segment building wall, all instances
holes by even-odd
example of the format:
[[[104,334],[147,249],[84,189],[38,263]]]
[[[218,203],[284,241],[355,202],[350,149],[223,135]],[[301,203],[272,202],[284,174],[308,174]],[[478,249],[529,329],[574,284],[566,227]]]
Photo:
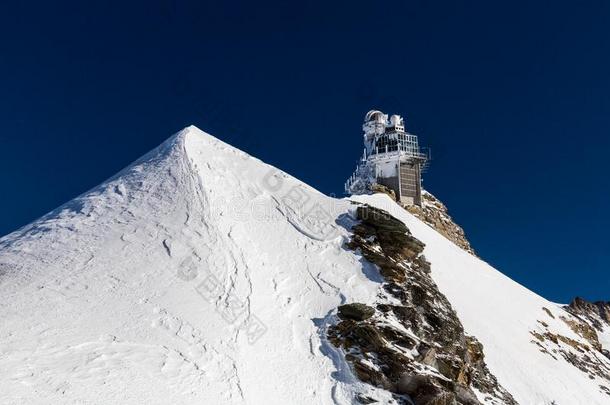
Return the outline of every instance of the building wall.
[[[395,158],[391,160],[381,161],[376,162],[376,176],[381,178],[398,177],[398,160],[399,159]]]
[[[400,165],[399,175],[400,193],[400,201],[407,204],[412,204],[421,205],[421,175],[419,163],[401,162]]]
[[[377,183],[385,186],[393,190],[399,201],[404,204],[411,205],[421,205],[421,169],[419,163],[405,162],[399,164],[395,161],[387,161],[383,162],[378,162],[376,166],[376,179]]]

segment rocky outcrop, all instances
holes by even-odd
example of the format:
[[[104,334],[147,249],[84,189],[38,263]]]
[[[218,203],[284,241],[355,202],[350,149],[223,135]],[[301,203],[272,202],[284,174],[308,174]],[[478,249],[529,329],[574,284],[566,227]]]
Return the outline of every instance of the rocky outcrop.
[[[405,205],[402,207],[433,228],[438,232],[466,251],[476,256],[476,254],[466,237],[463,229],[455,223],[449,215],[446,206],[435,197],[427,191],[423,191],[422,196],[422,206],[412,205]]]
[[[483,397],[488,404],[515,404],[514,399],[497,381],[485,365],[483,347],[474,337],[466,335],[461,323],[446,297],[440,292],[430,275],[430,264],[423,255],[424,244],[413,236],[405,225],[384,211],[367,206],[358,206],[357,218],[360,222],[352,228],[353,235],[346,247],[362,255],[364,259],[376,265],[384,279],[378,299],[373,308],[362,304],[352,304],[339,310],[340,321],[328,330],[328,338],[336,346],[342,348],[355,374],[360,380],[392,392],[405,403],[418,405],[467,404],[480,404]]]
[[[587,374],[591,380],[598,380],[600,391],[610,395],[610,354],[600,343],[599,336],[608,326],[608,303],[603,302],[591,303],[577,297],[570,305],[564,307],[565,311],[554,314],[547,308],[543,307],[537,328],[529,332],[533,337],[531,342],[539,347],[539,350],[556,360],[562,359],[581,371]],[[552,322],[558,319],[570,328],[573,333],[570,338],[567,333],[558,333],[556,328],[551,328],[547,322]]]
[[[371,307],[361,303],[354,303],[342,305],[338,307],[338,316],[342,319],[349,319],[357,321],[362,321],[367,319],[374,315],[375,309]]]
[[[565,309],[573,315],[586,320],[597,330],[601,331],[606,327],[610,327],[610,302],[599,301],[595,302],[589,302],[577,296]]]
[[[600,391],[610,396],[610,351],[599,342],[602,336],[607,342],[610,337],[610,302],[601,301],[589,302],[581,298],[576,298],[561,311],[542,307],[538,325],[530,331],[532,344],[536,345],[540,351],[558,361],[565,361],[586,374],[592,380],[596,380]],[[468,401],[468,388],[483,393],[496,393],[489,396],[504,403],[509,403],[513,398],[502,396],[502,390],[493,377],[478,379],[464,380],[462,370],[455,362],[449,362],[450,367],[442,360],[447,351],[440,354],[437,346],[427,351],[411,341],[411,346],[405,346],[419,354],[412,359],[411,364],[422,364],[431,367],[457,385],[450,388],[438,381],[434,382],[435,387],[429,387],[434,378],[427,374],[424,378],[416,371],[401,378],[396,386],[397,392],[406,393],[418,404],[455,403],[478,403]],[[411,254],[398,258],[406,263],[406,269],[403,273],[390,258],[396,253],[396,243],[410,246],[411,252],[417,252],[417,243],[408,238],[404,240],[391,236],[373,237],[369,235],[366,241],[377,240],[379,247],[369,249],[354,236],[351,247],[360,250],[364,257],[378,265],[383,276],[390,281],[385,287],[387,292],[405,302],[417,305],[434,291],[434,295],[439,294],[436,286],[427,284],[418,277],[418,271],[429,271],[429,263],[418,263],[420,256]],[[477,255],[467,239],[462,228],[453,222],[444,205],[430,193],[423,191],[422,206],[403,205],[404,209],[414,215],[460,247],[472,254]],[[391,313],[402,322],[420,338],[421,330],[412,327],[418,313],[429,313],[430,308],[424,306],[418,310],[401,309],[402,314],[396,314],[395,307],[378,304],[376,315],[370,319],[371,323],[387,313]],[[479,358],[485,371],[483,349],[475,339],[465,336],[465,340],[459,340],[459,346],[467,349],[469,358]],[[441,348],[456,326],[445,319],[451,312],[433,312],[444,326],[437,332]],[[367,221],[363,220],[362,224],[354,228],[356,235],[367,235]],[[393,238],[392,247],[395,252],[384,252],[383,238]],[[393,331],[390,337],[385,337],[383,328],[378,328],[387,342],[397,338]],[[469,364],[456,352],[449,351],[450,355],[456,356],[465,364]],[[426,320],[433,328],[439,324]],[[479,375],[485,376],[490,372],[480,371]],[[568,327],[573,333],[562,327],[561,323]],[[392,222],[382,218],[381,223]],[[395,225],[396,231],[400,231],[400,225]],[[428,394],[422,396],[421,389]],[[443,309],[449,303],[442,303]],[[364,373],[365,380],[370,374]],[[480,381],[492,381],[487,384]],[[425,340],[431,335],[424,335]]]
[[[371,191],[374,193],[383,193],[388,195],[392,200],[396,200],[396,195],[394,191],[388,187],[377,183],[373,183],[371,186]]]
[[[565,310],[575,317],[570,324],[571,328],[578,334],[586,339],[590,342],[592,347],[600,352],[610,359],[610,349],[602,347],[598,339],[598,333],[607,333],[607,330],[610,330],[610,302],[604,301],[590,302],[577,296],[569,305],[564,307]],[[610,369],[608,369],[606,375],[610,375]]]

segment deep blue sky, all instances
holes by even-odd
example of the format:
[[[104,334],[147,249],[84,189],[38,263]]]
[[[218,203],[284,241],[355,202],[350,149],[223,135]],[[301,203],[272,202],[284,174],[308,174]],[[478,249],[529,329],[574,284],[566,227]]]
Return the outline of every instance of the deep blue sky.
[[[610,2],[441,2],[291,2],[265,3],[153,1],[125,2],[11,2],[0,7],[0,234],[7,234],[106,179],[181,128],[191,123],[329,193],[341,194],[343,182],[352,170],[361,151],[361,120],[370,108],[405,115],[407,128],[433,149],[434,161],[425,179],[425,187],[443,199],[482,257],[521,283],[548,298],[565,302],[576,294],[591,299],[610,299],[608,231],[610,227],[608,165],[610,122]]]

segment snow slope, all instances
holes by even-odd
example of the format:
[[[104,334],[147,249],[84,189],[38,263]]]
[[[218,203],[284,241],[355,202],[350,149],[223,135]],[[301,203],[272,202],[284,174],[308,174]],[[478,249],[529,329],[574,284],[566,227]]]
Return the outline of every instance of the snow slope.
[[[308,198],[305,211],[318,204],[330,207],[331,199],[285,174],[190,126],[107,182],[26,227],[0,239],[0,287],[2,322],[0,328],[0,404],[46,403],[250,403],[349,403],[354,387],[349,374],[342,371],[342,359],[319,337],[331,311],[345,300],[371,301],[378,286],[359,270],[358,258],[342,251],[341,244],[347,231],[332,221],[328,233],[320,232],[301,213],[297,199]]]
[[[538,330],[541,321],[549,325],[550,330],[575,340],[583,340],[558,317],[569,317],[562,307],[543,298],[510,279],[486,263],[461,249],[396,204],[386,195],[379,194],[370,196],[354,196],[353,199],[384,209],[405,223],[415,237],[427,244],[424,253],[431,263],[432,275],[440,290],[449,299],[468,333],[477,337],[484,347],[486,364],[502,385],[522,404],[572,404],[610,404],[610,397],[599,389],[599,385],[607,382],[589,376],[562,359],[556,360],[541,351],[532,342],[533,336],[528,332]],[[600,360],[610,369],[610,361],[600,355]],[[547,308],[554,317],[553,319],[543,308]],[[603,344],[608,342],[604,336],[600,339]]]
[[[364,393],[391,404],[390,394],[356,381],[341,353],[325,340],[325,329],[335,318],[336,307],[345,302],[374,302],[381,281],[374,268],[341,246],[350,235],[350,201],[334,199],[193,127],[188,127],[106,182],[29,225],[0,239],[0,404],[46,403],[87,404],[125,403],[176,404],[301,404],[352,404],[355,393]],[[457,311],[467,331],[484,344],[487,366],[521,404],[605,404],[610,397],[600,393],[597,382],[562,359],[556,360],[538,350],[530,333],[542,320],[564,335],[578,338],[558,317],[564,310],[514,282],[449,241],[382,195],[353,198],[385,209],[406,223],[416,237],[426,243],[425,255],[432,264],[432,276]],[[555,314],[554,320],[541,307]]]

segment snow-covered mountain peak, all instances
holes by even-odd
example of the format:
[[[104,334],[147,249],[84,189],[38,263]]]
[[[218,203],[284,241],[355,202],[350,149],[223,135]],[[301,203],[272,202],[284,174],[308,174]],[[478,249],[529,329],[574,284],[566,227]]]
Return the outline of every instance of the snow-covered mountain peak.
[[[444,397],[450,403],[497,403],[548,404],[606,404],[610,365],[605,323],[593,332],[581,322],[598,317],[569,312],[522,287],[465,250],[462,231],[448,226],[441,234],[433,229],[437,220],[450,221],[443,211],[418,213],[425,223],[384,195],[365,195],[346,200],[329,196],[190,125],[110,179],[32,223],[0,239],[0,402],[10,404],[35,403],[222,403],[227,404],[292,403],[345,404],[369,401],[424,404]],[[380,224],[358,217],[365,205],[389,212],[391,218]],[[357,304],[341,308],[353,318],[341,319],[337,316],[340,305]]]
[[[338,305],[347,300],[370,301],[378,286],[361,271],[357,256],[344,253],[340,244],[349,231],[335,223],[334,205],[344,212],[350,203],[331,199],[284,173],[190,126],[178,133],[109,180],[27,226],[0,239],[0,286],[3,321],[0,330],[1,371],[0,388],[3,403],[77,402],[101,397],[103,402],[142,403],[262,403],[272,397],[274,402],[290,403],[296,398],[315,403],[350,402],[357,384],[346,370],[337,372],[339,357],[320,333]]]

